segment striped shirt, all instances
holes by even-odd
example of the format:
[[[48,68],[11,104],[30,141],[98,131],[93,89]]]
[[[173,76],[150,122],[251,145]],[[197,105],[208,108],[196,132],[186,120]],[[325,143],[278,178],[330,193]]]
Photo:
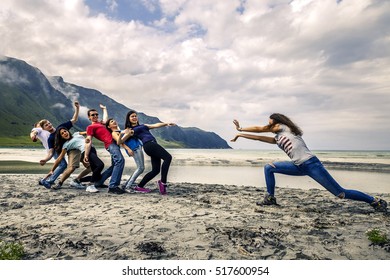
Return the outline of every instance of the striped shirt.
[[[288,126],[279,123],[280,130],[276,134],[275,139],[277,144],[279,148],[283,150],[296,165],[300,165],[307,160],[315,156],[308,148],[303,140],[301,136],[295,135],[293,134]]]

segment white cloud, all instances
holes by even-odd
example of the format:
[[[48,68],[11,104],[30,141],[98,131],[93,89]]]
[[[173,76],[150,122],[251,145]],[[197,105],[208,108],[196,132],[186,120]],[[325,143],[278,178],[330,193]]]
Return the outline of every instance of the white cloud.
[[[163,17],[152,26],[136,21],[116,21],[102,14],[94,17],[82,0],[69,1],[63,0],[52,1],[4,0],[0,8],[0,54],[22,59],[37,67],[47,75],[61,75],[68,82],[99,90],[127,106],[184,126],[196,126],[208,131],[214,131],[228,140],[234,135],[232,119],[237,118],[245,125],[266,124],[270,113],[279,112],[290,115],[303,129],[311,148],[329,147],[333,148],[390,149],[389,144],[381,139],[390,137],[389,111],[390,67],[390,16],[390,2],[385,0],[337,1],[330,0],[258,1],[159,0]],[[231,145],[235,147],[268,147],[263,144],[247,141]],[[141,0],[143,5],[153,11],[159,2]],[[111,1],[114,9],[120,9],[120,1]],[[374,134],[379,137],[365,137]]]
[[[110,12],[115,12],[117,10],[118,6],[118,5],[117,1],[113,0],[106,0],[107,5]]]
[[[19,74],[21,73],[17,73],[14,69],[10,69],[10,68],[6,66],[0,65],[0,76],[2,81],[9,84],[13,84],[28,85],[29,83],[29,81],[27,77],[22,75]]]
[[[66,107],[64,104],[61,103],[57,103],[53,105],[50,107],[55,108],[62,109]]]

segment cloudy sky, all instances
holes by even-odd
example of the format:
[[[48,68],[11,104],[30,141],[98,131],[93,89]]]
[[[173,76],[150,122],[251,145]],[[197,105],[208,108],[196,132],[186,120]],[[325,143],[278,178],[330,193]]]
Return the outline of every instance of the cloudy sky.
[[[390,149],[390,0],[380,0],[203,0],[2,0],[0,8],[0,54],[21,59],[37,67],[47,76],[60,75],[68,82],[96,89],[127,106],[185,127],[195,126],[208,131],[214,131],[228,141],[236,134],[231,120],[236,118],[245,126],[267,124],[270,113],[277,112],[288,115],[303,128],[305,141],[311,149]],[[277,148],[263,143],[243,139],[231,144],[235,148]]]

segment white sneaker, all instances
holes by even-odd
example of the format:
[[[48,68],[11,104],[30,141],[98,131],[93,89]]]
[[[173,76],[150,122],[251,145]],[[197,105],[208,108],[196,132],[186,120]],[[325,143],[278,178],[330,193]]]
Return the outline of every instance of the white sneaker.
[[[86,189],[87,192],[95,193],[100,191],[93,185],[88,185]]]
[[[84,186],[80,183],[75,180],[72,180],[70,184],[70,186],[75,188],[78,189],[85,189],[85,186]]]

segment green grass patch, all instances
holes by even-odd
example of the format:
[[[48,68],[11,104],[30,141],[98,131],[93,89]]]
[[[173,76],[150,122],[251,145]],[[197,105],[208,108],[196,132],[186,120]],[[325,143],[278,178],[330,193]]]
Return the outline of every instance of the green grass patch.
[[[0,174],[43,174],[48,173],[53,165],[52,163],[48,163],[43,166],[39,165],[39,163],[36,163],[24,161],[0,161]]]
[[[178,142],[173,142],[164,140],[158,137],[157,138],[157,142],[163,147],[167,149],[177,149],[184,148],[186,147],[182,144]]]
[[[389,242],[387,235],[379,230],[379,229],[374,228],[366,232],[366,234],[369,240],[375,245],[383,245]]]
[[[0,260],[21,260],[25,254],[24,249],[21,243],[13,242],[7,242],[0,240]]]
[[[0,147],[6,147],[10,148],[17,147],[42,147],[42,145],[40,141],[38,140],[37,142],[33,142],[28,135],[26,136],[4,137],[0,137]]]
[[[7,148],[16,148],[20,147],[29,148],[36,148],[38,147],[43,148],[41,143],[39,140],[36,142],[32,142],[29,136],[25,136],[5,137],[0,137],[0,147]],[[179,142],[166,141],[158,137],[157,136],[157,140],[160,145],[168,149],[181,148],[186,148],[184,147],[186,146]],[[93,144],[96,148],[100,148],[104,147],[104,144],[96,139],[93,139]]]

